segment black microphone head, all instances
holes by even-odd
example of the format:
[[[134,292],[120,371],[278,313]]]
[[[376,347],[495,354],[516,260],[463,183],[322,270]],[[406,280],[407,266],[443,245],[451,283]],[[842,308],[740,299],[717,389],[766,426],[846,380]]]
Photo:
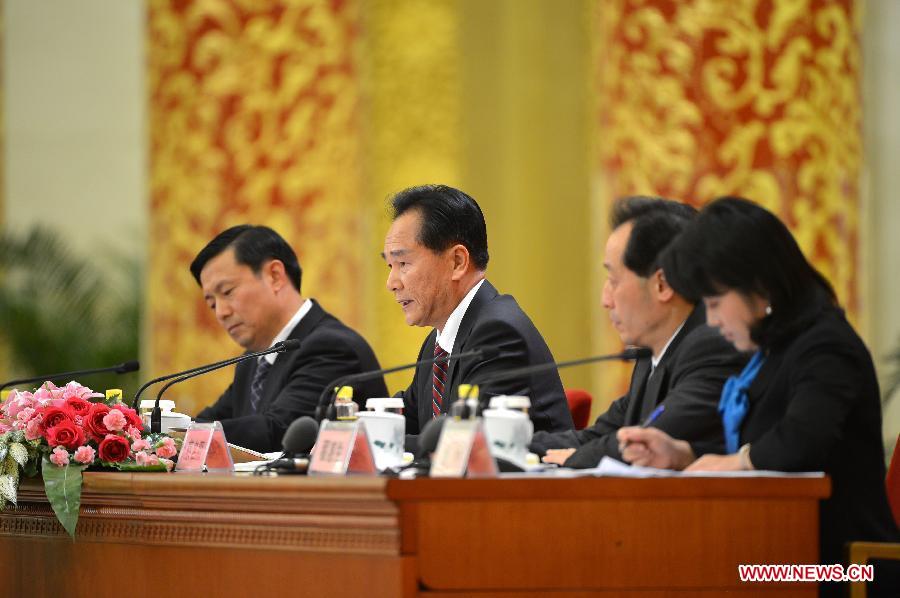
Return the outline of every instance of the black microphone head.
[[[298,349],[301,345],[301,341],[297,339],[289,339],[280,342],[277,346],[279,352],[285,352],[294,350]]]
[[[427,457],[436,450],[443,426],[448,416],[442,415],[427,422],[421,431],[418,437],[418,454],[419,458]]]
[[[621,357],[624,360],[638,360],[652,357],[652,350],[647,347],[631,347],[622,352]]]
[[[125,362],[116,366],[115,371],[116,373],[121,374],[133,372],[137,371],[141,368],[138,360],[131,361]]]
[[[286,431],[283,437],[282,444],[284,452],[288,455],[295,455],[308,454],[314,446],[318,435],[319,427],[315,420],[311,417],[307,416],[303,416],[292,422]]]
[[[496,347],[490,346],[486,346],[480,349],[481,359],[487,360],[497,358],[500,354],[500,350]]]

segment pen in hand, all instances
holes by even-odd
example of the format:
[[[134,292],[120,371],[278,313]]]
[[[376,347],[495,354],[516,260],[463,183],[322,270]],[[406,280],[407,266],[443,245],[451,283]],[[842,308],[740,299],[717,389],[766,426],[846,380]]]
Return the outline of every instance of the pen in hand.
[[[660,404],[662,405],[657,406],[654,410],[646,419],[641,425],[642,428],[647,428],[661,415],[665,408],[665,404]]]
[[[661,404],[654,409],[651,413],[640,426],[642,428],[647,428],[658,419],[665,409],[665,405]],[[619,447],[620,453],[624,452],[625,448],[631,443],[628,441],[623,442],[625,443],[620,442]]]

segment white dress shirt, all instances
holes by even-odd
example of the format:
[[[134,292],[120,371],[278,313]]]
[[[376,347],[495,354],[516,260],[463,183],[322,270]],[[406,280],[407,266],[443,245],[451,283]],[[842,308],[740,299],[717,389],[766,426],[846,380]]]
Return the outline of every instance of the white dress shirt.
[[[483,284],[485,279],[483,279],[474,285],[450,315],[445,325],[443,330],[437,330],[436,342],[445,351],[449,354],[451,354],[460,325],[466,311],[477,292]]]
[[[312,306],[312,301],[307,298],[286,325],[273,340],[269,347],[273,346],[279,342],[286,340],[294,329],[305,315],[309,312]],[[271,353],[258,358],[267,360],[270,365],[274,363],[279,353]]]

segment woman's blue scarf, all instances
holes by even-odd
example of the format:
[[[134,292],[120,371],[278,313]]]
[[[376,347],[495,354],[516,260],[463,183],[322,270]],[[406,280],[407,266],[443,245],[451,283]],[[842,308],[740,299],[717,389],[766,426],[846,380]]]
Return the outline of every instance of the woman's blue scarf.
[[[765,360],[762,351],[757,351],[739,375],[729,377],[724,386],[721,396],[718,411],[722,419],[725,437],[727,454],[732,454],[738,452],[740,440],[740,428],[749,408],[748,389],[755,379]]]

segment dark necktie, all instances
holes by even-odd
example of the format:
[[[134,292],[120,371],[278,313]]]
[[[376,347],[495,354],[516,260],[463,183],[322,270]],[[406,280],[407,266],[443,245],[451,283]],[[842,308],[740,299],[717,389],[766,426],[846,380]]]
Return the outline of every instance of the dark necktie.
[[[442,349],[436,341],[434,351],[434,357],[437,361],[433,364],[432,405],[434,419],[442,413],[442,408],[444,404],[444,397],[446,378],[447,375],[448,353]]]
[[[257,366],[252,379],[250,389],[250,403],[252,412],[256,413],[258,406],[263,395],[263,390],[268,373],[272,365],[265,357],[258,360]]]

